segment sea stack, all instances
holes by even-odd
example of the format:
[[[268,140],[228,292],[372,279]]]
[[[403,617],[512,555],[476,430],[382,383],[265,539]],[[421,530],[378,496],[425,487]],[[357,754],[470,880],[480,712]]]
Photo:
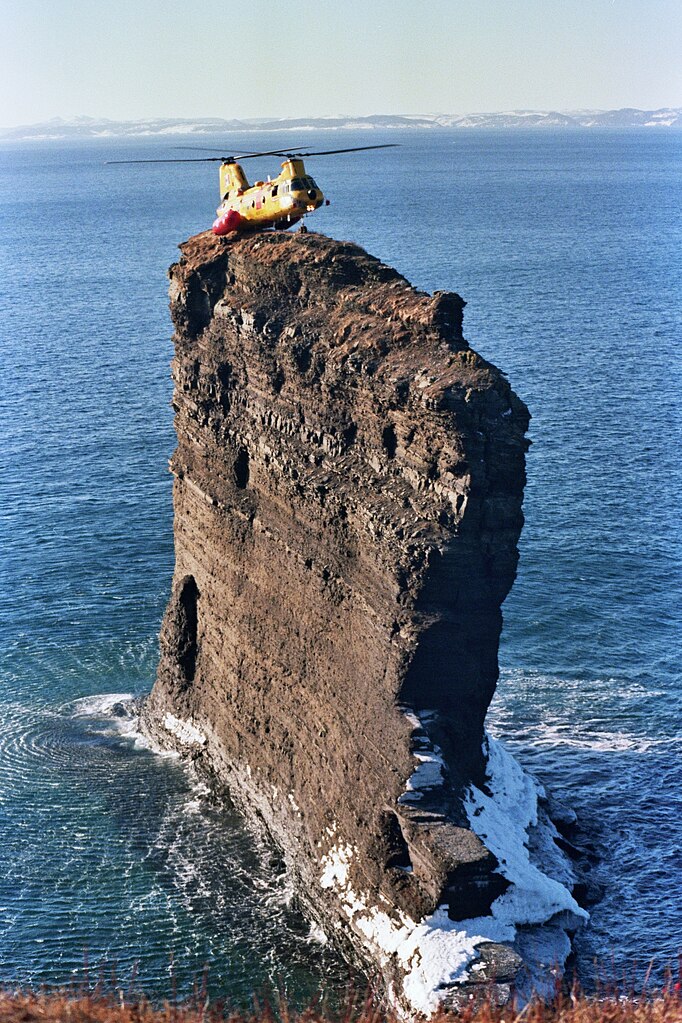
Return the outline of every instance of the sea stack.
[[[176,353],[172,365],[178,446],[172,458],[176,560],[172,592],[162,628],[158,678],[143,710],[143,725],[156,742],[178,750],[264,824],[282,850],[308,911],[332,939],[381,977],[387,996],[400,1011],[430,1014],[442,1003],[455,1006],[483,987],[506,999],[535,956],[550,964],[568,950],[565,934],[582,914],[569,893],[570,870],[558,849],[536,785],[484,730],[485,715],[497,683],[501,606],[516,576],[529,414],[501,372],[474,352],[461,334],[464,302],[456,293],[418,293],[402,276],[356,246],[311,233],[217,238],[206,232],[181,245],[182,259],[169,270]]]

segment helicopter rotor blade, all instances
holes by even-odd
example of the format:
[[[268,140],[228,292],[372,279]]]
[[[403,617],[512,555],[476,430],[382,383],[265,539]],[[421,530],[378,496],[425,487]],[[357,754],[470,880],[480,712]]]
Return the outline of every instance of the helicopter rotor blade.
[[[245,156],[234,158],[238,160],[243,159],[253,158],[261,156],[279,155],[283,156],[287,156],[292,155],[288,152],[281,149],[276,150],[254,153],[243,154]]]
[[[315,151],[309,152],[285,150],[282,149],[278,150],[259,153],[247,154],[241,157],[234,158],[238,160],[271,155],[282,156],[288,158],[295,158],[297,157],[306,158],[310,156],[327,155],[376,149],[397,147],[401,144],[393,143],[336,149],[325,151]]]
[[[279,149],[278,150],[261,152],[250,152],[236,156],[225,157],[183,158],[144,159],[126,160],[116,160],[104,161],[108,164],[158,163],[197,162],[211,162],[232,163],[239,162],[244,159],[273,155],[279,155],[286,156],[291,155]],[[176,148],[196,148],[194,147],[173,147]],[[214,148],[209,151],[217,151]]]
[[[394,143],[345,148],[323,151],[305,152],[292,152],[281,150],[277,150],[254,153],[248,153],[233,157],[174,158],[154,159],[119,160],[104,161],[108,164],[159,163],[198,162],[211,162],[232,163],[241,162],[242,160],[266,156],[282,156],[286,158],[294,158],[298,157],[305,158],[322,155],[331,155],[377,149],[398,147],[400,144]]]
[[[292,155],[281,149],[269,151],[243,151],[240,155],[228,158],[231,161],[239,161],[246,159],[272,155],[283,155],[285,156]],[[172,148],[177,149],[217,152],[222,152],[215,147],[176,146]]]
[[[132,164],[167,163],[190,162],[194,163],[199,162],[225,162],[226,158],[220,157],[211,157],[207,158],[177,158],[155,159],[116,160],[105,161],[105,164]]]
[[[383,144],[355,147],[337,149],[325,151],[316,151],[305,153],[289,153],[280,155],[299,156],[306,158],[311,156],[328,155],[377,149],[397,147],[401,145],[397,143],[392,143],[388,144]]]
[[[272,157],[279,154],[284,149],[270,149],[266,152],[257,152],[253,149],[243,149],[238,157],[233,158],[236,160],[244,160],[248,157]],[[174,145],[173,149],[192,149],[198,152],[225,152],[225,149],[220,149],[214,145]],[[303,146],[304,150],[307,147]]]
[[[204,151],[217,153],[225,151],[223,149],[219,150],[215,147],[181,146],[174,146],[173,149],[176,150]],[[244,151],[241,157],[264,155],[254,151]]]

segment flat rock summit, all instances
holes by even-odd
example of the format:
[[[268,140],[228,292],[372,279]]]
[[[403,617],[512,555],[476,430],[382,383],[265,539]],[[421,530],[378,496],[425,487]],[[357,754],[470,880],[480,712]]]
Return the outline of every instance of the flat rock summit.
[[[282,850],[308,913],[341,948],[379,977],[391,1002],[406,1013],[431,1014],[441,1003],[456,1006],[484,986],[502,1000],[540,965],[564,961],[567,935],[583,914],[570,894],[572,876],[545,811],[542,790],[484,730],[485,715],[496,686],[502,603],[516,577],[529,413],[501,372],[474,352],[461,334],[464,302],[456,293],[419,293],[399,274],[356,246],[309,233],[217,238],[206,232],[187,241],[169,275],[176,352],[172,365],[178,446],[172,458],[176,560],[172,592],[161,631],[159,675],[142,711],[143,727],[158,744],[178,750],[267,830]]]

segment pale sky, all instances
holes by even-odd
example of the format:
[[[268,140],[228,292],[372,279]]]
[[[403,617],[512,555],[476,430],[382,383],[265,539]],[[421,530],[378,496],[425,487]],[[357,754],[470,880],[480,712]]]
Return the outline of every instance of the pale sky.
[[[0,0],[0,126],[8,126],[82,114],[122,119],[149,117],[281,117],[385,113],[456,113],[510,110],[682,106],[682,0],[317,0],[242,0],[106,0]]]

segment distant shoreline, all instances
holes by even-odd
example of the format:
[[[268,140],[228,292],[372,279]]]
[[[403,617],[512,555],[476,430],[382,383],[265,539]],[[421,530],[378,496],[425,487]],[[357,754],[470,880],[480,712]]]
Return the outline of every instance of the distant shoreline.
[[[545,111],[521,110],[491,113],[404,115],[376,115],[357,117],[286,118],[282,119],[156,118],[129,120],[83,117],[68,119],[56,118],[46,122],[0,129],[0,141],[59,141],[91,139],[170,137],[181,135],[205,136],[220,133],[254,133],[280,131],[392,130],[405,129],[520,129],[547,130],[604,128],[625,129],[637,128],[682,129],[682,107],[667,107],[654,110],[624,108],[615,110]]]

